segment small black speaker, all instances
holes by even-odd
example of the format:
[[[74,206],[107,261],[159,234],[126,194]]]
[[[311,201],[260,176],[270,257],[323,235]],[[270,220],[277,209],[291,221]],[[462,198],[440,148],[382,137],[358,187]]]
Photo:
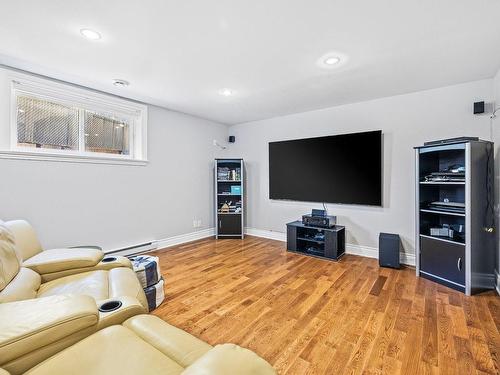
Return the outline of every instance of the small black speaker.
[[[473,113],[476,114],[483,114],[485,111],[485,102],[483,101],[479,102],[475,102],[474,105]]]
[[[379,238],[379,265],[383,267],[395,268],[400,269],[400,252],[403,248],[398,234],[380,233]]]
[[[235,143],[235,136],[229,136],[228,141],[230,143]]]

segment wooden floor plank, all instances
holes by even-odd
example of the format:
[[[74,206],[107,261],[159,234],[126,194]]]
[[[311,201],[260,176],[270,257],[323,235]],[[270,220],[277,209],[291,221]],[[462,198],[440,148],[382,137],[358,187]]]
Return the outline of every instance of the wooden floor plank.
[[[500,319],[500,297],[493,291],[470,297],[428,280],[416,277],[414,269],[407,267],[400,270],[380,268],[375,259],[346,255],[338,262],[288,253],[283,242],[248,236],[243,240],[222,240],[206,239],[157,251],[165,284],[166,299],[154,314],[212,344],[232,342],[249,348],[267,360],[282,374],[499,374]]]

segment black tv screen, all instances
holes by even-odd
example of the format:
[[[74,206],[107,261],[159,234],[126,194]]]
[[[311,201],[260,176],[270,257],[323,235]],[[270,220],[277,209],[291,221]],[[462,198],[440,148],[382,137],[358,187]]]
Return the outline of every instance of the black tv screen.
[[[382,206],[382,131],[377,131],[366,132],[275,142],[269,142],[269,177],[270,199],[317,202]]]

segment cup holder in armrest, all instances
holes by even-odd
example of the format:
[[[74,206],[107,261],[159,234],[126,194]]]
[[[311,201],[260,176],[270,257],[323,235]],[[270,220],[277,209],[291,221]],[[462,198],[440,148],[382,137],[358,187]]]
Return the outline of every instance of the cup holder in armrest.
[[[122,306],[122,302],[117,300],[114,300],[106,302],[100,306],[98,310],[105,313],[114,311],[118,309]]]
[[[112,262],[117,260],[117,258],[115,257],[109,256],[111,257],[106,257],[101,260],[101,262],[106,263]]]

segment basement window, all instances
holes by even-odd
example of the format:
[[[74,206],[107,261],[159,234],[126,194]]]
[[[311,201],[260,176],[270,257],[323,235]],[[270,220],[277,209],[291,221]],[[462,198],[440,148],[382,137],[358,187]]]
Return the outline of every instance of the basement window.
[[[146,160],[146,129],[147,109],[144,105],[123,99],[72,86],[46,80],[17,77],[12,80],[11,142],[10,152],[1,151],[1,156],[34,159],[65,161],[91,162],[117,164],[144,164]]]

